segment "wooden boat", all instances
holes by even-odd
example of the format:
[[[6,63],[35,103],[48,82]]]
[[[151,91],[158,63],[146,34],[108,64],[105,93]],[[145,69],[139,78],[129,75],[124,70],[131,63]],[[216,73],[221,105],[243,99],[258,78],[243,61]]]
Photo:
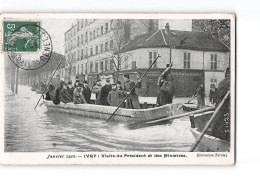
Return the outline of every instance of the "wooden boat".
[[[198,105],[194,103],[185,103],[181,105],[183,106],[182,107],[183,111],[187,111],[188,112],[200,109],[196,106]]]
[[[200,142],[198,146],[199,151],[208,152],[226,152],[230,150],[230,144],[228,141],[222,140],[216,137],[210,135],[212,128],[210,127],[207,132],[204,136]],[[195,138],[197,139],[200,135],[205,126],[210,119],[211,116],[213,115],[214,111],[208,111],[208,112],[196,114],[192,116],[190,116],[191,126],[191,131]]]
[[[112,121],[114,121],[122,123],[133,123],[143,121],[148,121],[160,119],[178,114],[182,112],[177,109],[178,104],[169,104],[167,105],[166,105],[154,108],[142,109],[131,109],[119,108],[119,109],[111,120]],[[80,104],[66,103],[68,104],[62,103],[55,105],[52,101],[48,101],[44,100],[44,102],[43,102],[48,109],[48,110],[57,111],[63,113],[71,114],[74,115],[78,115],[101,120],[107,120],[116,109],[117,107],[97,105],[91,104]]]

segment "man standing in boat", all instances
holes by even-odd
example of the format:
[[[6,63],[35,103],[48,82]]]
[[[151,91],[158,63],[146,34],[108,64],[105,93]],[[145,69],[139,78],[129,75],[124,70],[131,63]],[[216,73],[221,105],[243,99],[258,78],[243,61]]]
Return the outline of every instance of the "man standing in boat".
[[[167,66],[167,67],[159,77],[157,85],[158,85],[159,91],[157,98],[157,102],[158,106],[162,106],[167,104],[171,104],[172,103],[173,95],[173,86],[171,82],[171,76],[170,72],[172,65],[172,64],[168,65]]]
[[[63,87],[60,92],[60,101],[64,103],[67,103],[72,102],[73,99],[71,97],[70,99],[70,95],[68,91],[67,90],[67,86],[68,84],[67,83],[63,83]]]
[[[126,101],[126,108],[131,109],[140,109],[139,99],[138,96],[135,91],[135,88],[132,88],[135,86],[135,82],[132,80],[130,80],[130,76],[127,74],[126,74],[123,76],[124,80],[124,90],[127,95],[129,95],[129,96]],[[141,82],[139,81],[138,80],[137,88],[140,88],[141,86]]]
[[[101,95],[100,99],[101,101],[101,105],[104,105],[109,106],[109,104],[107,100],[108,95],[109,93],[112,89],[112,85],[110,83],[110,79],[106,79],[106,82],[105,87],[104,85],[101,89]]]
[[[83,86],[84,84],[83,90],[83,94],[87,103],[90,104],[91,104],[91,99],[90,101],[91,95],[91,91],[88,85],[88,82],[89,81],[85,80]]]
[[[96,99],[95,104],[100,105],[101,103],[100,96],[101,98],[101,87],[102,89],[101,81],[102,80],[98,79],[95,86],[93,87],[92,92],[96,94]]]
[[[221,139],[229,141],[230,139],[230,96],[225,102],[221,109],[217,115],[215,120],[212,125],[212,133],[211,135]],[[227,68],[225,74],[225,79],[220,82],[218,86],[218,88],[215,94],[216,102],[216,107],[220,104],[226,94],[230,89],[230,70],[231,69]]]
[[[197,88],[196,92],[197,100],[197,108],[203,108],[205,105],[205,96],[204,89],[203,85],[201,85]]]

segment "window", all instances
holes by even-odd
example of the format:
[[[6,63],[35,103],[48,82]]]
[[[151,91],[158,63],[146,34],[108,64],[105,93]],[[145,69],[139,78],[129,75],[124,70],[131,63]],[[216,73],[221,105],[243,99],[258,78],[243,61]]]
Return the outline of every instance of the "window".
[[[92,32],[90,32],[90,40],[92,40]]]
[[[113,20],[110,20],[110,28],[113,29]]]
[[[95,54],[98,54],[98,45],[96,45],[95,48]]]
[[[90,72],[93,72],[93,62],[90,62]]]
[[[93,47],[91,47],[90,50],[90,56],[94,55],[93,54]]]
[[[81,21],[81,30],[83,27],[83,18]]]
[[[78,64],[77,73],[78,75],[79,73],[79,66]]]
[[[79,46],[80,37],[78,35],[77,42],[77,46]]]
[[[95,72],[98,72],[98,62],[96,60],[95,65]]]
[[[106,42],[105,45],[105,51],[108,51],[108,42]]]
[[[79,31],[79,20],[77,23],[77,31]]]
[[[184,56],[184,69],[190,69],[190,53],[186,53],[185,51]]]
[[[88,22],[87,18],[85,21],[85,26],[87,26]]]
[[[136,69],[136,61],[133,61],[132,64],[132,69]]]
[[[106,23],[105,26],[105,33],[109,32],[108,31],[108,23]]]
[[[103,35],[103,26],[101,26],[101,35]]]
[[[86,62],[85,64],[85,73],[86,75],[88,71],[87,67],[88,67]]]
[[[100,53],[103,53],[103,44],[104,43],[100,44]]]
[[[110,40],[110,50],[113,49],[113,40]]]
[[[85,42],[88,42],[88,32],[86,32],[85,35]]]
[[[96,31],[94,29],[93,34],[93,39],[97,38],[96,37]]]
[[[83,44],[83,34],[81,34],[81,44]]]
[[[86,52],[85,57],[88,57],[88,48],[86,46]]]
[[[129,65],[128,62],[128,58],[126,56],[125,61],[125,70],[127,70]]]
[[[215,54],[216,55],[212,54],[211,55],[211,69],[215,69],[213,70],[217,69],[217,55]]]
[[[99,35],[99,28],[97,28],[97,38]]]
[[[108,60],[106,60],[105,63],[105,71],[109,70],[108,69]]]
[[[83,59],[83,49],[81,49],[81,59]]]
[[[110,70],[113,70],[114,64],[113,59],[111,59],[110,62]]]
[[[103,68],[104,64],[102,60],[100,63],[100,70],[103,71]]]
[[[81,64],[81,74],[83,74],[83,64]]]
[[[77,60],[81,59],[80,58],[80,51],[78,49]]]
[[[149,52],[149,66],[151,66],[151,65],[156,58],[157,56],[157,52]],[[155,62],[153,66],[153,68],[156,68],[157,66],[157,62]]]

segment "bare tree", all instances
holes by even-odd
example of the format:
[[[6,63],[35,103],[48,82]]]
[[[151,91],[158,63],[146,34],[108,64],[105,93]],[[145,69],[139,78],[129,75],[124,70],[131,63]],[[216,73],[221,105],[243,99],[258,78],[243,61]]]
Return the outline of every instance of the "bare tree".
[[[192,29],[195,31],[211,32],[212,34],[222,42],[229,47],[230,45],[230,20],[220,19],[198,19],[192,21]]]

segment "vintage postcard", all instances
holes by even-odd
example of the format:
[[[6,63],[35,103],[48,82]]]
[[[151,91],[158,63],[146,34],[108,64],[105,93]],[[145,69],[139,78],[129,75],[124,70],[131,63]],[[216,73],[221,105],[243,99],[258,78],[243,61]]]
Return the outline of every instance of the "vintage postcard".
[[[2,13],[0,17],[0,84],[0,164],[11,165],[63,165],[76,164],[99,165],[235,165],[235,80],[235,15],[231,13],[176,14],[172,13]]]

